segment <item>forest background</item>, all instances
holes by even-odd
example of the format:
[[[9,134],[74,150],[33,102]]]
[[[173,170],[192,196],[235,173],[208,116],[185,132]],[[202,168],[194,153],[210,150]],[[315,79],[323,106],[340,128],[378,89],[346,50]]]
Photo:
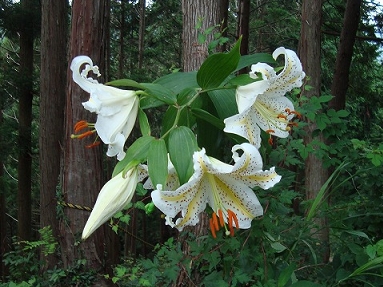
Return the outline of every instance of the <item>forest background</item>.
[[[0,94],[0,241],[0,286],[306,286],[383,286],[382,182],[383,160],[382,128],[383,108],[383,73],[381,53],[383,12],[380,2],[355,0],[305,0],[299,1],[251,0],[225,1],[181,0],[151,1],[75,0],[70,4],[65,0],[22,0],[18,3],[2,0],[0,4]],[[75,121],[90,116],[82,110],[81,103],[89,96],[73,84],[67,65],[78,54],[88,54],[102,70],[102,82],[125,78],[141,82],[151,82],[168,74],[197,70],[208,54],[229,51],[242,35],[241,54],[270,53],[280,46],[297,51],[307,76],[304,87],[289,94],[302,117],[288,139],[277,139],[261,152],[266,165],[275,166],[284,179],[270,191],[256,190],[266,210],[261,220],[254,220],[251,229],[237,232],[234,237],[211,237],[203,220],[199,226],[180,233],[165,226],[160,212],[148,209],[151,197],[142,189],[138,189],[132,204],[119,213],[86,241],[80,239],[81,231],[102,185],[109,179],[116,161],[104,158],[105,148],[83,149],[83,143],[70,139]],[[164,111],[159,109],[149,113],[149,121],[160,127]],[[237,73],[249,72],[245,68]]]

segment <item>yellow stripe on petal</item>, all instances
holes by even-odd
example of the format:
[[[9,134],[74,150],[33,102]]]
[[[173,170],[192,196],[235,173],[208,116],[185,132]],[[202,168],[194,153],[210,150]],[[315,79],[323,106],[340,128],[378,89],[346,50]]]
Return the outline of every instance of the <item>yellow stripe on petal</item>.
[[[223,191],[223,192],[229,200],[230,201],[247,217],[251,219],[255,217],[254,216],[245,206],[242,201],[238,198],[230,187],[218,177],[214,177],[215,182],[218,188]]]

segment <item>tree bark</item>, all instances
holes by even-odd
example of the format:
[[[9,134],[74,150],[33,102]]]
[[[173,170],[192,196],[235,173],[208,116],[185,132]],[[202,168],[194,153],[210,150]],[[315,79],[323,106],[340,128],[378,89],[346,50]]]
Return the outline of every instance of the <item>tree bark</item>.
[[[9,251],[9,244],[7,234],[6,207],[6,203],[5,199],[6,195],[5,193],[6,189],[5,186],[3,161],[3,157],[0,157],[0,281],[5,278],[8,274],[8,270],[3,260],[3,255]],[[3,124],[3,103],[4,102],[0,101],[0,128]],[[0,143],[3,143],[2,135],[0,132]],[[1,148],[5,148],[2,144]]]
[[[85,149],[84,142],[70,139],[70,136],[73,132],[73,127],[76,122],[84,119],[90,122],[95,122],[96,116],[85,110],[81,103],[89,99],[89,95],[72,81],[72,72],[68,69],[68,85],[65,114],[65,135],[63,164],[63,197],[66,202],[88,206],[93,206],[104,181],[103,179],[102,158],[104,154],[100,146],[90,149]],[[89,267],[95,270],[100,270],[100,274],[105,274],[105,269],[115,263],[117,259],[118,245],[117,236],[105,225],[97,230],[92,236],[85,241],[81,241],[80,237],[85,223],[89,216],[89,212],[85,211],[66,208],[64,212],[65,217],[60,220],[61,245],[64,265],[69,266],[76,262],[77,258],[85,258]],[[109,0],[74,0],[72,7],[72,24],[70,42],[69,61],[78,55],[88,55],[99,66],[101,73],[106,69],[107,42],[108,44]],[[101,276],[97,286],[104,286],[108,284]],[[102,82],[105,78],[97,78]]]
[[[221,1],[219,0],[206,1],[202,0],[182,0],[183,26],[183,69],[185,72],[197,70],[208,55],[208,44],[212,39],[212,34],[208,35],[205,43],[198,43],[198,32],[196,28],[199,19],[202,19],[201,31],[204,31],[208,28],[215,25],[219,25],[223,18],[220,14]]]
[[[66,80],[66,71],[67,63],[66,59],[67,51],[67,30],[68,20],[67,18],[68,0],[42,0],[41,51],[40,103],[40,132],[39,136],[40,158],[40,228],[51,226],[54,237],[58,239],[58,222],[56,209],[57,205],[56,191],[58,190],[60,183],[60,173],[61,169],[60,160],[64,136],[64,116]],[[46,267],[51,268],[57,264],[59,258],[53,255],[46,258]]]
[[[342,30],[337,55],[333,80],[331,88],[331,92],[334,97],[329,103],[329,108],[333,108],[336,110],[340,110],[345,108],[346,98],[346,94],[349,82],[349,74],[353,53],[353,49],[360,20],[360,12],[362,0],[348,0],[346,6]]]
[[[242,38],[240,50],[241,55],[246,55],[248,54],[249,46],[249,31],[250,9],[250,0],[240,0],[239,6],[238,19],[238,39],[241,35],[243,37]],[[239,71],[239,74],[245,74],[248,72],[248,68],[244,68]]]
[[[126,31],[125,25],[126,21],[125,20],[126,10],[125,1],[121,1],[120,6],[121,11],[120,18],[120,29],[119,34],[120,32],[119,43],[119,59],[118,74],[118,78],[121,79],[124,77],[124,67],[125,59],[124,46],[124,42]]]
[[[203,1],[205,0],[182,0],[183,24],[183,71],[188,72],[198,70],[201,65],[208,55],[208,43],[213,39],[212,34],[208,35],[206,40],[203,44],[198,42],[198,32],[195,28],[199,19],[202,19],[201,31],[203,32],[208,28],[220,24],[223,18],[221,6],[222,5],[221,0]],[[200,279],[198,272],[197,272],[190,277],[183,268],[182,270],[181,268],[174,286],[197,286]],[[185,228],[190,231],[198,237],[207,234],[209,223],[209,219],[205,213],[201,213],[199,223],[194,227]],[[179,237],[185,256],[190,253],[190,252],[187,242],[187,236]]]
[[[144,45],[145,25],[145,11],[146,1],[144,0],[140,0],[139,3],[140,7],[139,12],[140,10],[139,27],[139,43],[138,64],[138,68],[141,69],[142,69],[143,63]]]
[[[19,147],[18,162],[18,236],[20,240],[31,240],[32,212],[31,190],[32,156],[31,146],[32,144],[31,130],[32,124],[32,111],[33,89],[33,19],[32,16],[24,19],[24,24],[20,34],[20,65],[19,70],[20,78],[19,89],[20,93],[19,100],[19,128],[18,143]],[[33,10],[33,0],[22,0],[20,3],[22,9],[28,16],[28,12]]]
[[[305,72],[310,78],[309,84],[312,88],[310,91],[304,90],[303,95],[307,97],[320,96],[321,80],[321,33],[322,11],[323,0],[305,0],[302,5],[302,14],[301,35],[298,52]],[[327,170],[323,168],[322,160],[317,157],[313,154],[309,154],[305,162],[305,183],[306,199],[308,200],[316,198],[319,191],[328,178],[328,174]],[[312,236],[322,248],[322,254],[323,262],[328,262],[329,254],[329,231],[326,218],[319,216],[313,220],[316,227],[312,229]],[[323,142],[325,141],[322,134],[313,138],[313,131],[317,129],[316,124],[309,121],[306,130],[307,135],[304,138],[304,144],[310,144],[314,139]]]

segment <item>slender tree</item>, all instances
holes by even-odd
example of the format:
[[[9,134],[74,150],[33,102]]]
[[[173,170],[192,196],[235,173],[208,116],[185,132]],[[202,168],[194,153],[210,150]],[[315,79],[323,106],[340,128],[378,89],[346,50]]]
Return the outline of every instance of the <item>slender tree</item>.
[[[56,212],[57,201],[56,192],[58,190],[61,167],[60,162],[64,136],[64,115],[66,80],[67,70],[66,72],[67,63],[66,59],[67,47],[67,27],[68,23],[67,18],[68,0],[62,0],[52,1],[48,0],[42,0],[41,5],[42,22],[41,29],[41,64],[40,87],[40,132],[39,136],[40,158],[40,227],[50,226],[56,239],[58,235],[58,220]],[[47,267],[52,267],[57,264],[58,258],[53,256],[46,258],[48,261]]]
[[[86,149],[83,142],[70,139],[74,124],[80,120],[95,121],[95,116],[82,108],[81,102],[88,100],[89,95],[83,91],[72,80],[71,72],[68,68],[68,75],[65,122],[65,133],[63,167],[63,197],[66,202],[87,206],[93,206],[104,181],[102,174],[102,159],[104,153],[99,146],[90,149]],[[99,270],[112,265],[116,260],[116,251],[118,251],[118,243],[115,235],[109,227],[101,228],[85,241],[80,241],[81,232],[89,215],[88,211],[65,208],[65,216],[60,222],[61,245],[64,264],[68,266],[76,262],[77,258],[85,258],[89,267],[95,270]],[[94,62],[98,64],[100,71],[105,71],[108,40],[109,0],[74,0],[72,4],[72,11],[69,59],[79,55],[87,55],[92,58]],[[108,284],[101,277],[96,286],[104,286]]]
[[[20,64],[19,71],[20,75],[19,94],[19,130],[18,143],[19,147],[18,164],[18,237],[23,240],[31,240],[32,213],[31,210],[32,201],[31,194],[32,153],[31,149],[32,141],[31,133],[32,121],[33,80],[33,18],[30,14],[33,9],[35,4],[33,0],[20,0],[21,8],[25,16],[23,25],[20,31]]]
[[[206,41],[203,43],[198,42],[198,32],[203,32],[208,28],[221,23],[222,19],[221,1],[219,0],[208,1],[200,0],[182,0],[183,24],[183,32],[182,36],[183,42],[183,53],[183,69],[185,72],[194,71],[198,69],[208,55],[208,44],[212,39],[212,35],[207,35]],[[181,269],[176,282],[175,281],[175,286],[186,286],[183,284],[196,284],[199,279],[199,273],[193,274],[194,278],[189,277],[185,270]],[[209,225],[207,215],[201,212],[199,224],[191,228],[193,233],[198,236],[206,234]],[[188,255],[189,251],[187,243],[187,236],[180,238],[184,253]],[[201,31],[197,31],[196,26],[202,19]]]
[[[239,1],[238,22],[238,37],[242,35],[241,47],[240,51],[242,56],[243,55],[247,55],[248,53],[249,41],[249,31],[250,9],[250,0],[241,0]]]
[[[139,3],[139,12],[140,10],[139,17],[139,38],[138,57],[138,68],[141,69],[142,69],[143,63],[144,47],[145,27],[145,14],[146,0],[140,0]]]
[[[302,15],[301,34],[298,51],[304,70],[310,79],[308,83],[313,89],[302,91],[306,97],[320,96],[321,92],[321,34],[322,10],[323,0],[305,0],[302,5]],[[328,178],[328,173],[322,164],[322,160],[312,153],[310,153],[305,161],[305,183],[306,199],[310,200],[316,198],[321,188]],[[313,236],[323,248],[323,261],[327,263],[329,256],[329,231],[326,218],[318,216],[315,220],[316,228],[312,229]],[[309,121],[306,130],[307,134],[304,138],[304,143],[308,144],[315,140],[324,142],[323,134],[319,134],[316,138],[312,133],[318,128],[314,122]]]
[[[5,183],[3,175],[4,175],[3,160],[4,159],[0,158],[0,279],[4,278],[8,273],[4,262],[3,261],[3,255],[8,251],[8,247],[6,227],[6,205],[5,196],[6,198],[5,191]],[[3,123],[3,105],[0,100],[1,107],[0,108],[0,127]],[[3,140],[0,132],[0,143],[2,147]]]
[[[331,88],[331,92],[334,97],[329,103],[329,107],[333,108],[336,110],[344,109],[346,101],[346,94],[349,82],[349,75],[354,45],[360,19],[360,12],[362,0],[348,0],[346,6],[343,23],[337,55],[333,80]]]

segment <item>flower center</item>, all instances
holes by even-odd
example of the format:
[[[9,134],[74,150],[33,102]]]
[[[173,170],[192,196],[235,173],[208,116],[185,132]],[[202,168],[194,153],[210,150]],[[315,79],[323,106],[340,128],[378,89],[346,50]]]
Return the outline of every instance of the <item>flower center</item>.
[[[83,120],[82,120],[78,122],[77,122],[74,127],[74,132],[77,133],[87,128],[90,128],[90,130],[88,130],[79,134],[72,134],[71,137],[73,139],[82,139],[86,137],[88,137],[96,133],[96,130],[93,123],[89,123]],[[97,135],[95,139],[92,144],[85,145],[86,148],[92,148],[99,145],[101,141],[97,141],[98,137]]]

